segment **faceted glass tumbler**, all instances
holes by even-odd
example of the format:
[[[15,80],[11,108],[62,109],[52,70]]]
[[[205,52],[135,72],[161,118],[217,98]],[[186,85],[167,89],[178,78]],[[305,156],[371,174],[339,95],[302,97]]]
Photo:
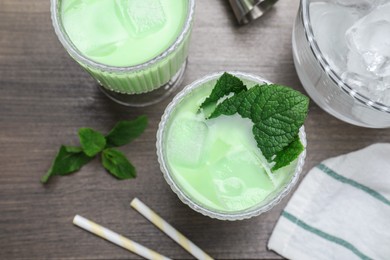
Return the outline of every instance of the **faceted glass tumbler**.
[[[222,72],[205,76],[187,86],[175,96],[173,100],[167,107],[160,122],[157,134],[157,141],[156,145],[159,164],[165,179],[173,191],[178,196],[180,200],[194,210],[206,216],[222,220],[230,220],[230,221],[246,219],[259,215],[264,212],[268,211],[281,201],[291,190],[297,182],[303,167],[306,155],[306,135],[303,125],[300,130],[299,136],[305,148],[297,160],[296,166],[291,174],[291,177],[280,187],[275,190],[264,200],[260,203],[246,210],[230,212],[223,212],[211,209],[206,207],[199,202],[193,199],[180,185],[175,179],[167,162],[167,155],[165,149],[167,138],[167,130],[169,122],[176,109],[187,95],[190,95],[193,90],[209,82],[215,82],[222,74]],[[228,72],[242,79],[261,84],[270,82],[260,77],[240,72]]]
[[[53,26],[58,37],[63,46],[73,59],[77,62],[99,83],[99,87],[103,93],[113,100],[123,105],[139,107],[155,104],[171,94],[180,84],[186,67],[189,46],[194,14],[195,4],[195,0],[188,0],[188,6],[187,17],[181,32],[174,42],[163,52],[156,57],[144,63],[133,66],[123,67],[110,66],[99,63],[87,57],[77,49],[70,39],[65,30],[61,20],[61,0],[51,0],[51,14]]]

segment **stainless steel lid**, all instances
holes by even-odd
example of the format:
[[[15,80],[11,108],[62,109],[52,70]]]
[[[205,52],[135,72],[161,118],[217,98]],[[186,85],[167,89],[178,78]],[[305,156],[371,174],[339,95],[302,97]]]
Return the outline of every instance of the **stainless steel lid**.
[[[240,25],[241,24],[246,24],[260,17],[272,7],[277,1],[278,0],[229,0],[230,4],[232,7],[235,15]]]

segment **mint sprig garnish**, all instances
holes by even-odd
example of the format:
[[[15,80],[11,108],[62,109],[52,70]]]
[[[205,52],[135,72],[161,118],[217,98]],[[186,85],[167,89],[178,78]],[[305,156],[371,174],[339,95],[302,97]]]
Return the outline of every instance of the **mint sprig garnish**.
[[[274,164],[271,170],[274,171],[288,165],[297,158],[304,148],[300,141],[298,136],[299,130],[307,116],[308,110],[309,100],[306,96],[295,90],[284,86],[272,84],[265,84],[261,85],[257,85],[247,90],[236,93],[232,96],[227,98],[217,105],[208,118],[210,119],[215,118],[221,115],[232,115],[238,113],[241,117],[250,119],[254,124],[252,131],[258,147],[261,151],[267,161]],[[219,80],[214,88],[213,92],[217,92],[219,96],[225,96],[231,93],[230,86],[225,90],[224,85],[218,84]],[[231,77],[235,77],[236,81],[241,79],[229,74]]]
[[[47,183],[50,177],[58,175],[61,176],[70,174],[75,172],[94,158],[99,153],[101,153],[102,163],[105,169],[116,178],[121,180],[135,178],[136,176],[136,169],[126,157],[123,153],[113,148],[128,144],[143,133],[147,126],[148,121],[146,116],[141,116],[136,119],[131,121],[119,121],[106,137],[99,132],[89,128],[80,128],[78,132],[81,147],[67,146],[62,145],[49,170],[41,179],[41,183]]]

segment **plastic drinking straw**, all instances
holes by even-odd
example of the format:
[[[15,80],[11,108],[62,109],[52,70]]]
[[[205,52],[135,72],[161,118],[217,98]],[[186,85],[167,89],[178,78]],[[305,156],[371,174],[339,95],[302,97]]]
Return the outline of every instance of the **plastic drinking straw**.
[[[73,224],[102,238],[111,242],[132,252],[147,259],[160,260],[170,260],[170,259],[158,253],[131,240],[108,229],[100,225],[81,216],[76,215],[73,220]]]
[[[187,238],[173,227],[137,198],[135,198],[131,201],[130,205],[135,209],[142,215],[152,223],[156,226],[168,236],[176,242],[192,255],[198,259],[214,260],[209,255],[202,250]]]

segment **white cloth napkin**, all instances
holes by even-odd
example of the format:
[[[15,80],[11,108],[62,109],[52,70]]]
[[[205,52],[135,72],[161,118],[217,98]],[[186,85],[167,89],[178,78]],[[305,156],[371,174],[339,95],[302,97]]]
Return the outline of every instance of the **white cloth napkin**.
[[[361,150],[327,160],[312,169],[306,176],[282,213],[268,243],[268,248],[289,259],[318,259],[390,259],[390,144],[375,144]]]

